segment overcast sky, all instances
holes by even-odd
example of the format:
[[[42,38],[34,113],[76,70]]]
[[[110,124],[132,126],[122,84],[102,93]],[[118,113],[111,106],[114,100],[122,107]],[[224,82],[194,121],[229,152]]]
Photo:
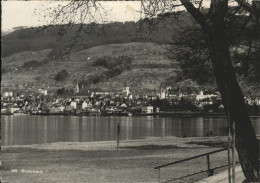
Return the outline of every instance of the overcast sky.
[[[44,25],[48,24],[53,18],[48,16],[48,15],[51,10],[48,10],[49,7],[56,8],[59,4],[64,5],[68,3],[68,2],[34,1],[2,1],[2,31],[4,32],[12,30],[16,27],[23,26],[32,27]],[[140,18],[140,12],[139,14],[140,6],[140,2],[136,1],[132,2],[126,1],[116,1],[112,2],[102,2],[102,6],[105,10],[106,14],[102,12],[102,17],[104,22],[118,21],[122,22],[127,21],[138,21]],[[102,23],[101,19],[99,19],[99,23]],[[84,23],[89,23],[88,20]]]
[[[51,12],[53,12],[53,9],[58,9],[58,5],[66,5],[71,1],[56,1],[52,0],[32,1],[17,1],[10,0],[6,1],[2,1],[2,32],[12,31],[16,27],[24,26],[28,27],[32,27],[46,25],[54,19],[50,15]],[[94,21],[100,23],[104,23],[116,21],[120,22],[131,21],[138,21],[141,16],[140,12],[141,8],[141,4],[140,1],[106,1],[100,2],[99,2],[104,10],[100,10],[97,14],[102,16],[102,18],[95,19]],[[210,0],[203,0],[203,6],[209,8]],[[89,15],[84,22],[85,23],[94,22]],[[58,23],[68,23],[63,21],[61,22],[55,22]],[[165,0],[171,3],[172,3],[172,0]],[[51,6],[52,10],[48,10]],[[174,2],[179,3],[179,0]],[[183,10],[183,7],[179,9]],[[76,19],[80,19],[77,16]]]

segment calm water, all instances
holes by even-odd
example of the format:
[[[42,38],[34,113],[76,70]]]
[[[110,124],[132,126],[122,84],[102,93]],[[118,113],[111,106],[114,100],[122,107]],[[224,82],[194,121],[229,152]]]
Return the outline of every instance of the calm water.
[[[167,117],[158,118],[156,117],[91,117],[83,116],[85,117],[65,116],[1,116],[2,139],[3,145],[17,145],[38,144],[61,141],[68,142],[106,141],[111,141],[116,139],[116,131],[118,121],[121,127],[120,133],[120,139],[122,140],[141,139],[149,136],[162,137],[160,136],[195,137],[207,136],[208,134],[221,136],[227,135],[227,123],[225,118],[205,118],[201,117],[191,118]],[[260,135],[260,118],[252,118],[252,120],[256,133]]]

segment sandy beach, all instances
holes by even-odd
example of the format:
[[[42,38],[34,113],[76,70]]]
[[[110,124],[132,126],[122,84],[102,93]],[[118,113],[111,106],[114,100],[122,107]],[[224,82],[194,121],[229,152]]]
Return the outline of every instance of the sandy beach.
[[[227,143],[227,137],[192,137],[188,138],[166,137],[151,137],[141,140],[137,140],[121,141],[119,150],[116,150],[116,141],[90,142],[60,142],[44,144],[39,144],[19,146],[2,146],[2,182],[25,183],[63,183],[76,182],[80,183],[87,182],[158,182],[158,172],[154,170],[154,167],[160,165],[208,152],[225,147]],[[161,169],[161,181],[178,177],[198,171],[207,169],[206,157],[200,158]],[[211,155],[211,167],[221,165],[227,163],[227,151]],[[207,177],[206,173],[180,180],[179,182],[193,182]]]

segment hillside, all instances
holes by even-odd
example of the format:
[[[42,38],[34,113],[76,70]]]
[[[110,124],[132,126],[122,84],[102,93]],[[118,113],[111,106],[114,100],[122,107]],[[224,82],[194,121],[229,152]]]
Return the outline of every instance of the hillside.
[[[178,18],[182,24],[178,23],[175,24],[169,23],[174,17],[169,16],[168,18],[163,20],[153,19],[153,27],[146,23],[141,22],[127,22],[123,23],[117,22],[105,24],[97,24],[93,23],[84,25],[80,34],[81,38],[72,48],[73,43],[71,38],[75,36],[75,32],[79,29],[80,25],[72,24],[70,26],[56,25],[43,30],[40,28],[29,28],[19,29],[9,34],[2,37],[2,43],[3,47],[2,52],[3,62],[2,75],[2,84],[5,86],[13,85],[15,88],[19,87],[23,88],[29,86],[45,87],[49,86],[52,88],[67,86],[75,86],[77,79],[80,84],[89,88],[97,88],[110,91],[121,90],[124,82],[127,81],[131,87],[133,92],[143,93],[144,92],[158,92],[160,83],[172,84],[177,82],[176,77],[177,73],[182,72],[174,60],[169,60],[166,55],[165,45],[171,40],[173,36],[177,36],[179,28],[192,22],[191,18],[188,14],[184,13]],[[121,66],[117,69],[115,65],[113,69],[100,66],[94,66],[97,59],[107,57],[113,60],[130,58],[131,63],[127,65],[127,69]],[[68,76],[62,81],[55,81],[58,72],[64,70],[68,71]],[[67,59],[67,57],[60,59],[70,47],[72,51]]]
[[[62,87],[71,87],[75,86],[77,82],[86,89],[94,89],[110,91],[120,91],[125,81],[129,84],[133,93],[154,93],[158,92],[161,83],[185,90],[197,91],[202,88],[212,90],[216,89],[215,83],[208,82],[198,85],[194,78],[191,78],[183,72],[173,54],[170,59],[167,55],[167,51],[166,47],[173,38],[182,35],[180,29],[185,27],[193,23],[191,17],[184,12],[177,22],[173,25],[171,16],[164,20],[154,19],[152,28],[147,24],[142,24],[142,22],[130,22],[120,23],[116,22],[107,24],[91,24],[83,25],[83,30],[80,34],[81,38],[74,46],[72,39],[80,25],[73,24],[68,26],[59,25],[55,25],[47,29],[41,30],[43,28],[29,28],[19,29],[2,37],[2,86],[15,88],[48,87],[55,90]],[[242,77],[240,83],[245,93],[249,93],[260,94],[259,83],[249,83]],[[68,73],[63,77],[57,77],[57,75],[62,72]],[[198,75],[199,73],[194,71],[193,75]],[[72,48],[70,54],[65,54]],[[189,72],[193,72],[192,67]]]
[[[83,88],[99,88],[108,91],[120,91],[125,81],[130,85],[131,91],[135,93],[152,92],[158,92],[161,83],[167,82],[172,85],[177,83],[176,77],[180,70],[176,61],[169,60],[166,55],[164,46],[154,43],[142,43],[132,42],[134,43],[118,44],[114,44],[99,46],[77,52],[72,53],[69,58],[65,58],[56,60],[46,61],[48,55],[51,50],[45,50],[37,52],[23,52],[4,58],[3,63],[4,69],[9,70],[9,72],[2,74],[2,84],[5,86],[23,87],[33,85],[37,88],[40,87],[71,87],[75,86],[77,81],[85,87]],[[105,74],[110,69],[100,66],[95,66],[95,61],[101,58],[130,58],[131,62],[127,69],[122,70],[122,72],[111,76]],[[68,71],[68,76],[62,81],[56,81],[55,77],[62,69]],[[26,64],[32,60],[36,60],[40,63],[45,60],[41,66],[33,65],[30,67],[25,67]],[[99,81],[95,82],[96,77],[99,77]],[[193,81],[191,85],[196,85]],[[15,65],[15,69],[10,69],[14,67]]]
[[[217,86],[213,83],[200,85],[192,78],[188,78],[184,76],[182,70],[179,66],[179,63],[173,59],[171,61],[167,56],[167,52],[166,45],[146,42],[147,43],[133,42],[132,43],[103,45],[71,53],[69,57],[65,57],[58,59],[50,59],[49,56],[51,49],[36,51],[28,51],[14,54],[10,56],[3,58],[2,66],[2,86],[22,89],[31,88],[47,88],[55,90],[64,87],[74,87],[77,82],[86,90],[93,89],[107,91],[121,91],[125,80],[131,88],[131,92],[136,94],[145,93],[155,93],[159,92],[160,84],[169,85],[176,89],[180,88],[184,91],[191,91],[196,92],[201,89],[215,90]],[[252,92],[259,94],[259,84],[249,84],[242,79],[240,82],[245,93]],[[68,76],[63,80],[56,81],[56,75],[63,70],[67,70]],[[104,61],[104,60],[112,60],[106,68],[104,64],[98,65],[96,64],[98,60]],[[121,61],[123,61],[130,58],[131,62],[122,67]],[[114,61],[119,61],[119,68]],[[118,69],[113,71],[114,68]],[[109,67],[112,65],[115,67]]]

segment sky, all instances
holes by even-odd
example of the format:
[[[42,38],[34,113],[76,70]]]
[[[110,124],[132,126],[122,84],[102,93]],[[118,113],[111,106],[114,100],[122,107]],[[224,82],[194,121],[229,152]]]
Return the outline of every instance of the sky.
[[[24,26],[27,27],[32,27],[45,25],[51,22],[54,18],[49,16],[54,9],[58,9],[58,5],[67,5],[68,1],[35,1],[2,1],[2,29],[1,27],[2,32],[6,32],[11,31],[16,27]],[[103,23],[115,21],[123,22],[128,21],[138,21],[140,18],[140,2],[136,1],[128,2],[130,1],[116,1],[112,2],[100,2],[105,11],[103,11],[100,13],[103,19],[103,22],[100,18],[96,21],[99,23]],[[89,19],[84,23],[89,23]],[[49,10],[50,6],[52,10]]]
[[[23,1],[9,0],[7,1],[2,1],[2,21],[1,30],[3,33],[12,31],[14,28],[23,26],[24,27],[32,27],[46,25],[50,23],[54,18],[50,16],[54,9],[58,9],[59,4],[63,6],[71,2],[67,0],[63,1],[46,0],[34,1]],[[116,22],[134,21],[138,21],[142,17],[140,12],[141,8],[141,4],[140,1],[105,1],[101,2],[99,1],[103,9],[98,13],[99,18],[95,18],[94,22],[101,23]],[[210,0],[203,0],[203,7],[209,7]],[[83,23],[88,23],[93,22],[93,19],[89,15]],[[67,23],[69,22],[59,21],[61,22],[55,22],[59,24],[63,23]],[[168,1],[172,3],[172,0],[165,0]],[[78,16],[73,15],[78,19]],[[73,21],[73,23],[79,23],[74,21]],[[175,2],[179,3],[178,0]],[[101,14],[102,20],[100,17]],[[48,8],[52,8],[51,10]]]

